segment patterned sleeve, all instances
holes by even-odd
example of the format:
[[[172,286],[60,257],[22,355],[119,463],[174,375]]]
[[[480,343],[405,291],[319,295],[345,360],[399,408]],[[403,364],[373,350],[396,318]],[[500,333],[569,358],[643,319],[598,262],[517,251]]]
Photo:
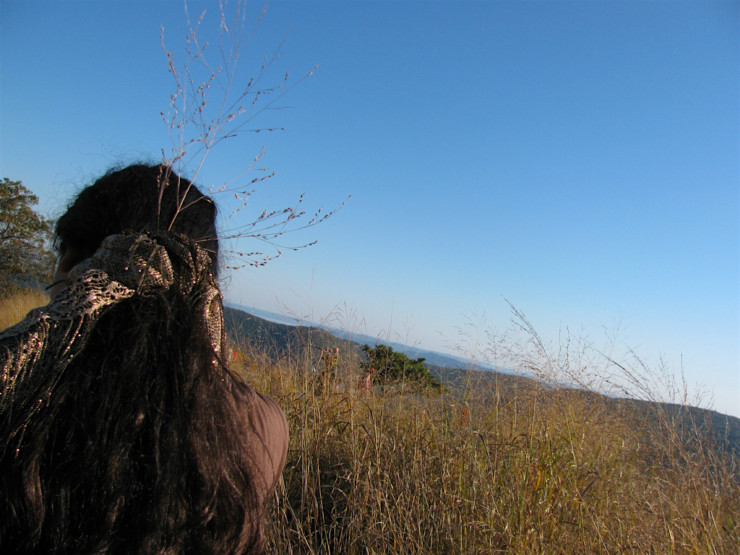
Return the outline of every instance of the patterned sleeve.
[[[104,312],[105,308],[133,295],[134,291],[118,282],[111,280],[106,273],[100,270],[87,270],[74,277],[70,285],[58,293],[47,306],[30,311],[24,320],[0,333],[0,428],[3,440],[9,440],[16,435],[33,413],[46,403],[65,368],[84,348],[89,331]]]
[[[18,438],[32,416],[46,404],[69,363],[83,351],[91,331],[102,315],[112,306],[135,295],[147,296],[174,286],[186,296],[200,279],[207,279],[208,286],[195,309],[202,313],[205,331],[210,335],[215,351],[219,353],[223,334],[220,292],[210,271],[210,260],[203,250],[183,236],[164,232],[147,234],[120,234],[107,237],[93,256],[74,266],[69,275],[68,286],[58,293],[47,306],[31,311],[22,322],[0,333],[0,442]],[[175,258],[178,262],[176,272],[173,264]]]

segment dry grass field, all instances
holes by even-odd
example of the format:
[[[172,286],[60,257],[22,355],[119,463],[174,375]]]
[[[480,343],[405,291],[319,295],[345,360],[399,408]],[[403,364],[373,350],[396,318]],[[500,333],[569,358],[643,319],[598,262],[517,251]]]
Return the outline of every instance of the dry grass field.
[[[310,362],[290,359],[270,360],[256,352],[247,356],[244,372],[248,382],[277,399],[288,416],[292,436],[287,467],[270,518],[269,544],[278,553],[735,553],[740,541],[740,478],[737,473],[738,456],[717,448],[706,426],[686,426],[658,405],[654,411],[632,411],[627,404],[614,404],[608,398],[576,391],[532,386],[502,394],[476,372],[457,390],[434,396],[402,395],[392,391],[366,393],[356,386],[358,361],[345,360],[336,383],[317,386]]]
[[[10,296],[0,296],[0,331],[20,321],[27,313],[30,310],[47,304],[49,299],[47,295],[39,291],[33,290],[22,290]]]

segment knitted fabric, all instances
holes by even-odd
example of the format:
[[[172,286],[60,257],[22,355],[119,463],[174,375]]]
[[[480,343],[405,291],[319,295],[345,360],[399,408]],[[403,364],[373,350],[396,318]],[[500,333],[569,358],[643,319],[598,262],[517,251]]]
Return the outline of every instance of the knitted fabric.
[[[76,265],[69,273],[68,285],[53,298],[47,306],[33,310],[18,324],[0,333],[0,442],[18,449],[26,427],[36,413],[45,407],[67,367],[77,356],[82,356],[90,334],[101,317],[114,306],[137,295],[147,297],[176,288],[179,293],[187,298],[201,321],[199,326],[209,337],[216,357],[220,355],[223,342],[223,319],[222,298],[212,272],[211,259],[205,251],[186,237],[175,233],[157,232],[146,234],[120,234],[107,237],[93,256]]]

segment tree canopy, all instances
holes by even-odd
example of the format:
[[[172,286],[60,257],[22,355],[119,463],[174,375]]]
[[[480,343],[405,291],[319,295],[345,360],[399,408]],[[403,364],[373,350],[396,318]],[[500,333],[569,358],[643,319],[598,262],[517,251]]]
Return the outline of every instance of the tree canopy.
[[[373,374],[375,382],[384,385],[392,383],[403,382],[418,386],[440,390],[442,386],[441,382],[431,374],[424,364],[425,358],[411,359],[402,353],[396,352],[389,346],[379,344],[372,348],[368,345],[364,345],[362,351],[367,355],[367,361],[361,363],[361,368]]]
[[[51,232],[51,222],[37,214],[33,208],[38,202],[38,198],[19,181],[13,181],[5,177],[0,184],[0,298],[20,287],[32,287],[50,279],[54,263],[54,256],[47,247]]]

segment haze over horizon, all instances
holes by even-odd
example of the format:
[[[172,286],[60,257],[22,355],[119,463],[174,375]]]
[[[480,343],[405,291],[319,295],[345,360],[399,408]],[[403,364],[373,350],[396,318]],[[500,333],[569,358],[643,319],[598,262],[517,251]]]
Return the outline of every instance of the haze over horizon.
[[[453,351],[467,329],[467,349],[485,340],[485,328],[509,329],[512,305],[525,314],[546,341],[556,349],[565,329],[618,359],[634,351],[653,368],[663,363],[685,377],[692,395],[707,387],[718,411],[740,417],[740,4],[736,2],[400,2],[272,1],[245,46],[239,77],[245,82],[276,49],[282,52],[265,75],[265,85],[278,84],[289,71],[291,88],[278,104],[256,117],[251,128],[286,128],[278,132],[246,133],[216,146],[196,180],[206,187],[257,175],[243,172],[264,147],[260,164],[277,174],[257,188],[245,218],[292,204],[305,192],[307,209],[344,207],[323,224],[284,239],[290,246],[318,240],[317,246],[290,252],[261,268],[231,271],[223,281],[226,301],[319,321],[332,321],[364,333],[445,353]],[[141,160],[159,162],[171,138],[159,112],[167,112],[173,88],[159,32],[178,63],[184,60],[185,14],[182,2],[5,1],[0,6],[3,25],[0,73],[0,176],[21,181],[40,197],[40,212],[56,218],[75,192],[112,166]],[[219,26],[216,1],[193,1],[188,6],[193,20],[206,10],[200,31],[214,53]],[[258,19],[263,4],[247,3],[247,29]],[[224,229],[234,202],[220,197]]]

